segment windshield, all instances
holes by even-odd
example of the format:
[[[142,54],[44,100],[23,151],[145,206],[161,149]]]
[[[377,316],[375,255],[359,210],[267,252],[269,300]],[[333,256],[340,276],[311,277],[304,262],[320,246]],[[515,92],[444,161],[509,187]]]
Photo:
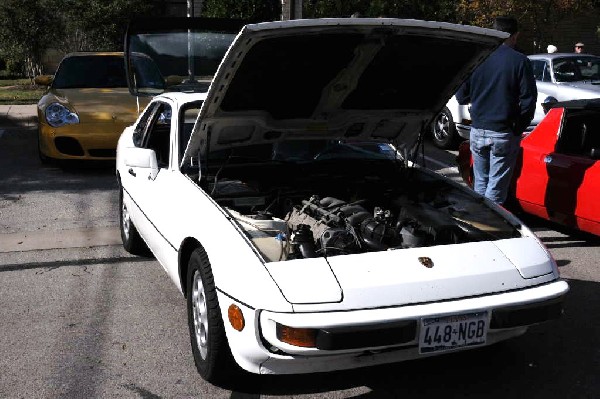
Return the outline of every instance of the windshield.
[[[116,55],[90,55],[88,56],[73,56],[65,58],[61,63],[57,71],[53,82],[52,87],[57,89],[78,88],[108,88],[127,87],[127,83],[125,74],[124,57]]]
[[[572,57],[558,58],[554,59],[553,64],[554,77],[557,82],[570,82],[596,80],[600,79],[600,57],[588,56],[580,56],[576,57]]]
[[[132,60],[134,77],[137,90],[141,93],[157,94],[155,89],[174,91],[206,91],[223,57],[236,35],[235,33],[185,31],[164,33],[160,32],[145,33],[131,36],[129,54],[138,54],[138,58]],[[144,75],[157,75],[156,71],[164,77],[164,88],[162,83],[156,84],[156,80],[143,78]],[[144,55],[144,58],[139,57],[140,53]]]
[[[212,163],[221,161],[229,164],[242,163],[257,163],[273,161],[291,163],[301,163],[337,159],[380,160],[397,160],[397,153],[390,144],[359,141],[325,140],[292,140],[273,143],[247,146],[211,152],[209,157]]]

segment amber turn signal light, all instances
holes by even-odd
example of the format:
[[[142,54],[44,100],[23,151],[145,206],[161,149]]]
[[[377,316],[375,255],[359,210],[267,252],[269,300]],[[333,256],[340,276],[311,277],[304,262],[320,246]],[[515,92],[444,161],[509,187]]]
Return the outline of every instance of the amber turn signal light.
[[[276,330],[277,338],[281,341],[291,345],[302,347],[316,347],[316,335],[317,330],[313,329],[303,328],[295,328],[283,325],[277,323]]]
[[[232,327],[238,331],[242,331],[245,326],[245,322],[242,311],[239,307],[234,304],[231,304],[228,309],[228,318]]]

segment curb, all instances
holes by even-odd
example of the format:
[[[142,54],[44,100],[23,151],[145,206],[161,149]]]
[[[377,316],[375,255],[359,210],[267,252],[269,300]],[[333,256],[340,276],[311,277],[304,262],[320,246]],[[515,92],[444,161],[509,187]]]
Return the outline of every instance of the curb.
[[[23,105],[0,104],[0,128],[29,127],[36,127],[38,123],[37,111],[37,107],[35,104]]]

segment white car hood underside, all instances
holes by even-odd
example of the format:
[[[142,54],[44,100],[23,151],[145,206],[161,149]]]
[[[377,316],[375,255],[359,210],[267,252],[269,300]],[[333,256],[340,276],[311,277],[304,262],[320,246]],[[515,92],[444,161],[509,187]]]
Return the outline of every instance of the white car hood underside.
[[[404,154],[414,148],[420,135],[470,72],[507,37],[505,33],[489,29],[435,22],[381,18],[371,19],[347,19],[297,20],[246,25],[237,36],[222,61],[210,87],[184,156],[184,163],[208,151],[288,139],[351,139],[392,143]]]

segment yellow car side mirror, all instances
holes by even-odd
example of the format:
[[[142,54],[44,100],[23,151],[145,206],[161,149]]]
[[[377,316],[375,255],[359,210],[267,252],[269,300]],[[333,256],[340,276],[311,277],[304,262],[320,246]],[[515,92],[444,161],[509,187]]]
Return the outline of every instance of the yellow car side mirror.
[[[50,86],[53,80],[53,76],[51,75],[39,75],[34,78],[35,85],[36,84],[37,85],[44,86]]]

